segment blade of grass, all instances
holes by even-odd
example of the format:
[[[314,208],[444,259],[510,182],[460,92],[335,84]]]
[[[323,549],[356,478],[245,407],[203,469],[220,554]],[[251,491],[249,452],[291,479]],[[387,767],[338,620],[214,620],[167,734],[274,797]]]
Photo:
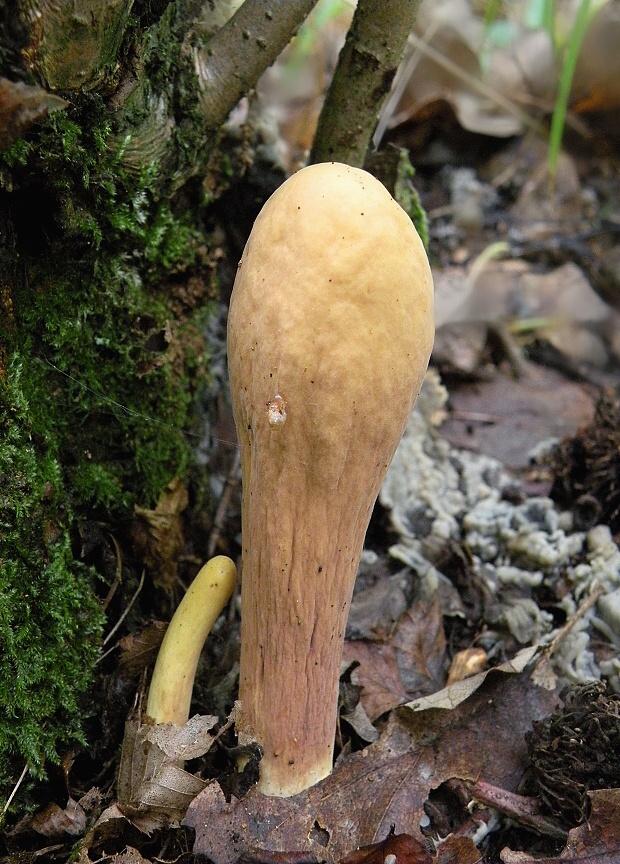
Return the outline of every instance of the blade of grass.
[[[555,0],[544,0],[542,12],[542,26],[551,36],[555,40]]]
[[[564,132],[568,102],[574,74],[581,44],[590,20],[590,12],[591,0],[582,0],[566,46],[566,51],[561,70],[557,96],[552,117],[548,151],[548,163],[550,178],[553,185],[555,181],[558,160]]]

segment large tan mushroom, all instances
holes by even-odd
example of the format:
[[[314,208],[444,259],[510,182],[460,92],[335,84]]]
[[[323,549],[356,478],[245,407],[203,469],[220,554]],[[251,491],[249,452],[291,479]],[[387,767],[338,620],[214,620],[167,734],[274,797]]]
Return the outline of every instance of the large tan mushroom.
[[[240,263],[230,305],[228,349],[233,408],[241,448],[243,489],[242,620],[240,683],[240,741],[256,740],[262,747],[259,788],[266,795],[292,796],[331,773],[337,716],[339,670],[347,616],[367,526],[378,491],[420,387],[433,342],[433,286],[426,252],[409,218],[378,180],[365,171],[334,162],[302,168],[273,194],[257,218]]]

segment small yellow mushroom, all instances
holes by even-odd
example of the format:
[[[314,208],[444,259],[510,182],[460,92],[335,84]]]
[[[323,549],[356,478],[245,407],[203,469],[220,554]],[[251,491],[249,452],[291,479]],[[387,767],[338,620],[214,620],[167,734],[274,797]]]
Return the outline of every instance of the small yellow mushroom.
[[[159,651],[149,690],[146,713],[151,720],[158,724],[171,723],[183,726],[188,719],[197,664],[206,638],[229,599],[234,589],[236,578],[235,564],[229,557],[217,556],[205,564],[194,579],[174,614],[166,632]]]

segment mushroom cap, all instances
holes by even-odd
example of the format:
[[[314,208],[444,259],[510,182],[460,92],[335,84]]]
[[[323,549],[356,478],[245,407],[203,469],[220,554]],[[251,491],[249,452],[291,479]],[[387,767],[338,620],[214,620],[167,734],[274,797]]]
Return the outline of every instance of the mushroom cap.
[[[342,444],[362,423],[375,429],[374,438],[382,438],[384,427],[392,427],[396,405],[401,435],[427,365],[434,338],[432,277],[426,253],[411,219],[378,180],[364,170],[337,163],[319,163],[307,167],[292,176],[273,194],[259,214],[243,254],[231,300],[228,336],[229,364],[236,412],[246,428],[249,420],[255,433],[271,420],[279,400],[286,404],[287,424],[301,424],[316,443],[313,473],[318,483],[330,480],[340,463]],[[238,368],[243,345],[251,345],[251,370]],[[252,377],[253,390],[238,388],[240,374],[244,381],[249,370]],[[325,399],[324,394],[346,392],[346,407],[337,398]],[[379,392],[384,403],[383,416],[377,416],[375,396]]]
[[[337,710],[339,666],[349,605],[365,534],[376,496],[422,382],[433,342],[433,285],[426,253],[411,221],[379,181],[365,171],[336,163],[319,163],[298,171],[273,194],[259,215],[243,253],[231,299],[228,330],[228,353],[233,408],[241,449],[243,500],[242,626],[240,676],[241,721],[237,725],[241,740],[256,739],[264,749],[259,789],[268,795],[293,795],[324,778],[331,770]]]

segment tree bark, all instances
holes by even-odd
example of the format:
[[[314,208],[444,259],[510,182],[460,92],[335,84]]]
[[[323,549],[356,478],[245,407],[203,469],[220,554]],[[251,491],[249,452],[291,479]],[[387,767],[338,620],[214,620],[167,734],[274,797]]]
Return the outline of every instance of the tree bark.
[[[202,9],[196,2],[172,3],[160,20],[145,34],[141,59],[125,77],[125,86],[118,89],[115,102],[117,138],[123,149],[122,162],[129,170],[138,171],[157,165],[162,185],[175,190],[204,169],[210,153],[216,145],[218,129],[241,97],[252,89],[260,76],[276,59],[318,0],[289,0],[285,3],[274,3],[269,0],[245,0],[225,25],[207,40]]]
[[[310,162],[339,161],[359,167],[363,166],[382,103],[388,92],[404,51],[408,35],[414,26],[419,0],[359,0],[355,14],[321,113],[310,156]]]
[[[242,6],[221,30],[202,48],[196,51],[194,56],[195,68],[200,90],[200,102],[207,124],[219,125],[242,96],[253,87],[261,73],[274,62],[278,55],[288,43],[317,0],[289,0],[285,3],[270,2],[270,0],[245,0]]]

